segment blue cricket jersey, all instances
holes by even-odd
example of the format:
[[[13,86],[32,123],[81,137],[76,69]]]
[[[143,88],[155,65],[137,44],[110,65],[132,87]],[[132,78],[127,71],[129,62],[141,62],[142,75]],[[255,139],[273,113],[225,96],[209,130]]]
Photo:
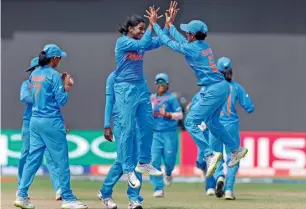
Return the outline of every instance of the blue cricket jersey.
[[[47,66],[39,67],[31,73],[30,77],[30,81],[32,85],[32,94],[33,102],[32,117],[52,118],[57,117],[62,117],[60,107],[65,105],[68,99],[68,93],[64,91],[64,87],[60,73],[51,67],[46,65]]]
[[[178,122],[177,120],[172,120],[168,118],[164,117],[160,115],[159,110],[161,108],[165,108],[165,111],[170,113],[177,112],[181,112],[182,110],[177,98],[172,94],[168,92],[161,96],[159,96],[156,94],[151,95],[151,100],[154,118],[154,131],[169,131],[176,130]]]
[[[154,24],[153,27],[156,33],[159,37],[161,42],[165,45],[174,50],[184,55],[186,60],[189,65],[193,70],[196,77],[198,81],[197,84],[199,86],[205,86],[220,82],[224,80],[224,76],[219,71],[216,65],[210,45],[207,42],[203,41],[188,42],[187,39],[180,34],[173,25],[170,28],[170,33],[174,40],[171,40],[168,35],[163,32],[158,24]]]
[[[31,118],[32,112],[32,108],[33,100],[31,94],[31,84],[29,80],[24,80],[26,81],[23,81],[21,86],[20,93],[20,101],[23,101],[25,103],[25,107],[23,116],[23,120],[30,120]]]
[[[152,31],[149,29],[147,29],[143,36],[141,40],[137,40],[124,35],[118,38],[115,47],[116,66],[117,65],[115,72],[115,83],[122,82],[135,82],[144,81],[143,64],[143,58],[146,51],[152,50],[160,47],[162,44],[158,37],[152,38]],[[169,33],[168,30],[164,29],[165,34]]]
[[[230,87],[230,94],[228,97],[227,101],[224,105],[221,112],[220,117],[220,122],[225,125],[237,122],[239,122],[239,117],[237,112],[236,107],[237,102],[239,102],[240,106],[244,108],[248,113],[252,113],[254,110],[254,105],[250,97],[245,90],[238,82],[232,81],[230,83],[229,81]]]

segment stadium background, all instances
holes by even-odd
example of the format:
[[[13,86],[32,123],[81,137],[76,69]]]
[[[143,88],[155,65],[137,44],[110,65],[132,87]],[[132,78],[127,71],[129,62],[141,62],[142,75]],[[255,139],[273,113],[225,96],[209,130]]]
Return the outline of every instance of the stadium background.
[[[175,23],[186,22],[192,19],[200,19],[205,21],[209,28],[208,40],[212,47],[216,59],[223,55],[232,58],[235,79],[243,85],[251,96],[255,104],[255,112],[251,117],[240,110],[241,124],[242,134],[242,141],[250,150],[249,156],[241,165],[240,175],[265,176],[306,176],[306,111],[305,83],[306,71],[305,67],[306,47],[306,2],[302,0],[227,0],[198,0],[179,1],[181,10]],[[45,0],[35,1],[2,0],[1,59],[1,121],[0,162],[3,174],[16,174],[16,166],[21,144],[20,131],[23,105],[19,100],[19,89],[22,81],[28,76],[24,71],[28,66],[31,58],[37,55],[46,43],[57,43],[69,54],[61,64],[59,70],[70,72],[76,81],[68,103],[64,110],[65,119],[72,132],[68,137],[70,148],[71,165],[77,165],[73,170],[73,174],[104,174],[115,157],[113,144],[104,142],[102,135],[104,112],[104,97],[106,76],[115,68],[114,53],[114,44],[118,36],[117,29],[127,16],[135,13],[142,15],[152,1],[144,0],[81,1],[73,0],[49,1]],[[154,91],[154,77],[156,73],[165,72],[170,75],[171,91],[177,92],[187,103],[198,89],[194,75],[181,56],[165,48],[145,54],[145,71],[150,87]],[[177,175],[196,175],[197,171],[194,167],[196,148],[187,133],[183,131],[180,134],[180,154],[177,161]],[[164,11],[168,6],[168,1],[156,0],[154,4],[160,6]],[[43,174],[47,171],[42,168],[39,174]]]

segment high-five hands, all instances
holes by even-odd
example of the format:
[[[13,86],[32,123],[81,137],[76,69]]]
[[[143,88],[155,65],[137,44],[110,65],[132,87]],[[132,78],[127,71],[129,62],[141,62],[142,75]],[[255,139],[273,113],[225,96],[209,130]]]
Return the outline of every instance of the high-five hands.
[[[171,1],[170,4],[168,11],[167,9],[165,14],[166,18],[165,23],[166,27],[171,27],[169,26],[173,25],[175,19],[178,11],[179,11],[179,8],[177,8],[178,3],[175,1]],[[150,9],[145,12],[149,15],[143,15],[149,19],[151,25],[156,24],[158,19],[164,16],[162,15],[158,16],[158,12],[160,8],[155,9],[154,5],[148,8]]]

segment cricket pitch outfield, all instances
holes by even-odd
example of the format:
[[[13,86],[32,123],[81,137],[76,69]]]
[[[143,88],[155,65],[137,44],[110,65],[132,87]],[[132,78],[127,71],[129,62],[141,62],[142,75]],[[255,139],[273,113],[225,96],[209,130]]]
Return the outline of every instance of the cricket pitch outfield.
[[[306,184],[238,184],[235,186],[237,199],[234,201],[228,201],[214,197],[209,197],[205,195],[203,183],[176,183],[165,190],[165,198],[156,199],[152,197],[153,191],[152,185],[145,181],[142,188],[141,194],[144,198],[143,207],[146,209],[306,209]],[[30,189],[30,194],[32,202],[36,207],[36,209],[59,209],[62,203],[54,201],[55,193],[52,189],[49,178],[45,177],[36,177],[33,184]],[[88,204],[90,209],[100,209],[104,208],[102,202],[97,199],[96,194],[103,182],[79,181],[72,181],[71,184],[74,194],[82,201]],[[17,208],[12,205],[15,198],[17,184],[15,178],[6,178],[6,180],[2,179],[1,186],[1,209],[13,209]],[[127,183],[123,182],[119,182],[114,189],[114,193],[113,197],[119,208],[126,209],[128,205],[128,200],[126,194]]]

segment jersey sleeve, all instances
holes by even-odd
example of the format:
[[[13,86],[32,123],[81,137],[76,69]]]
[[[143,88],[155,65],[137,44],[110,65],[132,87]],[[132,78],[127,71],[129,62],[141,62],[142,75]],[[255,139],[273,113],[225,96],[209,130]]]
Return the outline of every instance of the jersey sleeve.
[[[58,105],[60,106],[64,106],[67,103],[68,99],[68,92],[65,92],[64,90],[64,86],[62,80],[62,79],[59,73],[54,73],[52,76],[52,92],[53,92],[55,96],[55,100],[56,100]]]
[[[20,101],[23,101],[25,103],[32,104],[33,102],[33,100],[30,89],[30,82],[24,81],[21,86],[20,93]]]
[[[109,128],[111,123],[111,116],[113,111],[113,107],[115,99],[114,92],[114,77],[112,73],[107,79],[106,84],[106,98],[104,119],[104,128]]]
[[[171,102],[172,107],[175,113],[176,112],[182,112],[182,109],[180,104],[178,100],[174,95]]]
[[[174,40],[172,40],[163,32],[158,24],[154,24],[153,27],[155,32],[159,37],[162,43],[171,49],[186,56],[192,56],[193,52],[192,48],[191,48],[189,43],[180,43]]]
[[[188,42],[186,38],[182,35],[181,34],[176,28],[174,25],[171,25],[170,28],[170,34],[174,39],[175,40],[180,43],[186,43]]]
[[[254,105],[250,97],[242,86],[238,84],[237,86],[238,92],[239,103],[248,113],[252,113],[254,110]]]
[[[152,41],[152,33],[151,29],[148,28],[141,39],[140,40],[132,39],[134,38],[129,38],[124,36],[118,39],[116,46],[116,50],[123,51],[130,51],[145,50],[149,47]]]
[[[160,40],[160,38],[159,37],[155,37],[151,39],[153,40],[152,41],[148,48],[145,50],[148,51],[153,50],[158,48],[162,46],[163,44]],[[169,35],[169,30],[165,28],[164,27],[163,32],[167,35]]]

